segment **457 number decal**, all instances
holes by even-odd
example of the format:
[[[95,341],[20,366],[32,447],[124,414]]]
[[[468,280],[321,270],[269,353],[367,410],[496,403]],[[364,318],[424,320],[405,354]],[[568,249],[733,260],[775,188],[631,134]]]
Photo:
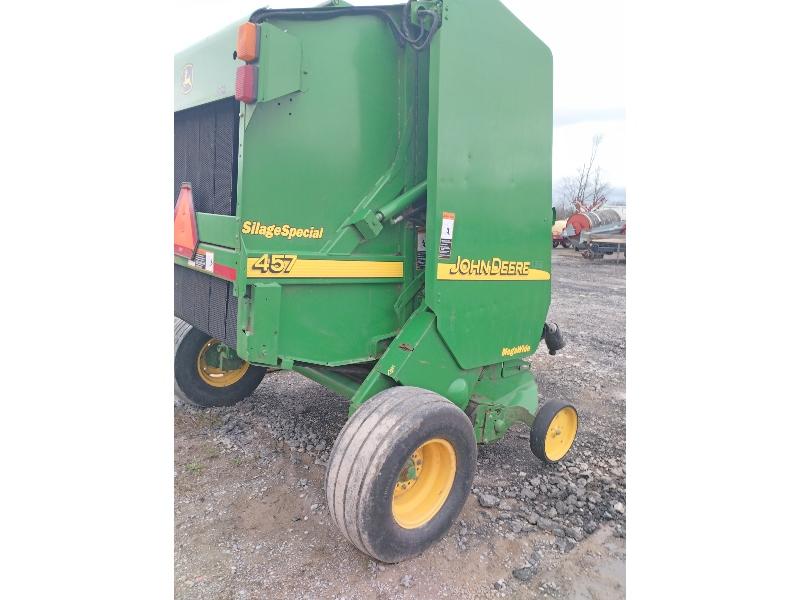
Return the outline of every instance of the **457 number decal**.
[[[255,276],[290,274],[297,260],[297,255],[281,254],[265,254],[258,258],[248,260],[248,275],[250,276],[251,271],[256,274]]]
[[[362,279],[385,278],[401,279],[403,275],[403,264],[402,260],[380,261],[352,260],[310,259],[300,258],[296,255],[284,254],[265,254],[258,257],[247,257],[247,278],[290,278],[294,279],[303,278],[343,278]]]

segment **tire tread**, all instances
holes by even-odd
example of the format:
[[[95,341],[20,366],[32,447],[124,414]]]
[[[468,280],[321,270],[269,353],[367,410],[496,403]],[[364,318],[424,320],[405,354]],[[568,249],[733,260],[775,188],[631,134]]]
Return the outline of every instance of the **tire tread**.
[[[174,394],[179,401],[200,409],[213,407],[230,406],[252,394],[270,369],[261,366],[251,365],[241,380],[227,388],[228,397],[220,397],[210,396],[203,391],[192,390],[193,381],[189,381],[187,389],[183,389],[178,382],[177,369],[177,363],[184,341],[191,346],[197,343],[197,336],[201,336],[205,339],[209,339],[209,336],[179,318],[174,317],[174,357],[176,361],[176,374],[174,378]],[[186,388],[187,382],[184,374],[183,384]],[[208,390],[214,390],[209,385]],[[186,338],[192,334],[192,338]],[[185,360],[182,356],[179,360]]]
[[[178,348],[183,339],[193,327],[178,317],[174,317],[174,356],[177,354]],[[182,402],[191,403],[191,402],[187,396],[179,386],[176,380],[174,380],[174,393]]]
[[[437,403],[455,407],[450,401],[428,390],[409,386],[397,386],[377,394],[361,406],[346,423],[336,440],[330,454],[330,460],[326,474],[326,495],[330,512],[339,529],[353,545],[366,554],[376,556],[364,539],[360,527],[367,484],[385,461],[386,454],[390,451],[395,432],[408,422],[408,399],[413,397],[416,411]],[[457,408],[466,420],[466,415]]]

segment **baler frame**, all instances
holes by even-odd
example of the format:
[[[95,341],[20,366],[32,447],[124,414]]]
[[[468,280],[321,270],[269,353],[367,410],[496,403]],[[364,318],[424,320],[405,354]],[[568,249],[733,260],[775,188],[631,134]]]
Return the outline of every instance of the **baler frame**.
[[[385,561],[401,560],[438,537],[463,504],[474,472],[474,444],[496,441],[517,421],[531,426],[531,449],[544,461],[555,462],[566,454],[578,429],[575,408],[551,403],[542,412],[529,358],[544,338],[552,354],[563,345],[558,328],[545,323],[550,301],[551,237],[552,55],[498,0],[411,1],[402,7],[350,7],[340,2],[312,9],[257,10],[241,30],[258,44],[238,54],[249,59],[235,71],[241,103],[236,161],[236,215],[194,213],[189,181],[176,208],[176,231],[187,232],[186,214],[196,218],[197,244],[192,258],[175,254],[175,264],[231,282],[237,303],[236,353],[245,364],[232,380],[240,400],[268,370],[292,370],[350,399],[350,420],[335,445],[328,474],[329,506],[340,528],[360,549]],[[203,56],[216,65],[232,30],[176,60],[176,106],[180,110],[225,98],[231,91],[212,81],[198,82],[196,97],[189,98]],[[176,325],[176,391],[191,386],[192,351],[219,342]],[[443,489],[426,501],[424,510],[409,509],[407,491],[415,486],[416,460],[426,460],[428,477],[440,465],[450,465],[431,486]],[[363,478],[354,506],[338,495],[354,478]],[[370,467],[385,449],[389,473]],[[397,481],[390,517],[385,510],[393,479]],[[211,382],[224,361],[205,367]],[[316,157],[314,177],[309,176],[305,156]],[[228,65],[216,69],[223,80],[231,75]],[[405,497],[406,508],[395,510],[397,497]],[[341,62],[325,52],[337,47]],[[394,542],[380,537],[393,530]],[[350,169],[343,177],[336,167]]]

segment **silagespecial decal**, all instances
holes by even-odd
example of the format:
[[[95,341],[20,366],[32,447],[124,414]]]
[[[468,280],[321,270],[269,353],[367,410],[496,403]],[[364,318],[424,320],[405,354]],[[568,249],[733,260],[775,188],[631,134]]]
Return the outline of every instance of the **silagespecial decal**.
[[[501,356],[506,357],[514,356],[514,355],[522,353],[527,353],[531,352],[532,348],[529,344],[523,344],[509,348],[505,347],[501,349]]]
[[[298,238],[321,239],[324,234],[324,227],[309,227],[305,228],[292,226],[287,224],[282,225],[274,224],[267,225],[257,221],[249,221],[244,221],[241,232],[247,235],[259,235],[267,238],[280,237],[284,237],[288,239]]]
[[[437,263],[437,279],[444,280],[488,281],[497,280],[513,281],[532,280],[540,280],[545,281],[550,279],[550,273],[543,270],[531,268],[530,261],[517,261],[496,257],[489,259],[474,259],[458,256],[455,263]]]

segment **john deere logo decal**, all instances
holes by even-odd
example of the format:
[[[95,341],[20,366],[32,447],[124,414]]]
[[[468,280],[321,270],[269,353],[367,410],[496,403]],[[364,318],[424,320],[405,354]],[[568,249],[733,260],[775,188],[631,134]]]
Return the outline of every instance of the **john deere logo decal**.
[[[490,259],[474,259],[458,256],[455,263],[438,263],[437,268],[437,280],[495,281],[545,281],[550,280],[550,273],[543,270],[531,268],[530,261],[517,261],[494,257]]]
[[[192,90],[193,84],[193,64],[188,64],[183,67],[182,84],[183,94],[188,94]]]

